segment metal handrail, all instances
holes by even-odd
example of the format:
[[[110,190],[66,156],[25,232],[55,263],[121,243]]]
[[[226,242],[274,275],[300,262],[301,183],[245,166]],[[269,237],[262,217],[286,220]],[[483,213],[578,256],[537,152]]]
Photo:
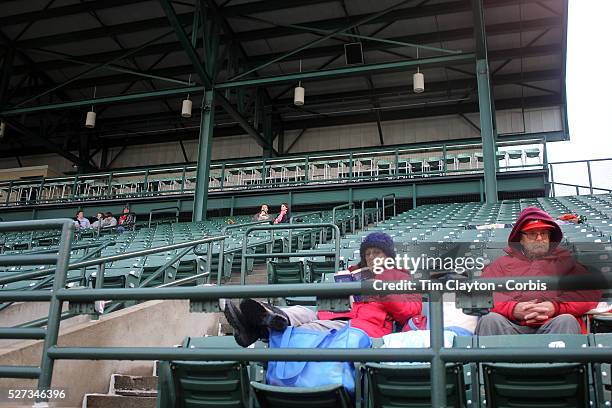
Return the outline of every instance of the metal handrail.
[[[396,195],[395,193],[391,193],[382,197],[382,220],[384,221],[386,218],[386,208],[391,207],[386,205],[385,204],[385,199],[388,198],[392,197],[393,199],[392,208],[393,206],[393,214],[394,218],[397,214],[396,213]]]
[[[68,270],[78,269],[136,257],[183,248],[195,246],[219,240],[220,242],[227,237],[223,236],[213,236],[189,242],[173,244],[136,251],[90,260],[82,261],[67,265]],[[3,277],[0,277],[0,284],[3,284],[20,281],[20,280],[37,278],[55,273],[57,268],[49,268],[47,269],[18,273]],[[0,261],[4,256],[0,256]]]
[[[344,204],[336,206],[332,208],[332,223],[336,224],[336,211],[339,209],[348,208],[352,208],[354,211],[354,205],[351,201],[351,203]]]
[[[221,280],[223,272],[224,265],[225,247],[225,239],[220,241],[219,255],[218,260],[217,281],[217,285],[221,285]],[[228,225],[222,229],[222,235],[227,236],[224,238],[228,238],[227,233],[228,230],[233,229],[255,225],[258,225],[272,222],[272,220],[266,220],[262,221],[256,221],[245,223]],[[273,241],[273,236],[271,233],[271,241]]]
[[[329,160],[333,159],[350,160],[351,155],[360,156],[366,156],[373,158],[385,154],[396,153],[396,159],[398,154],[413,154],[423,151],[439,150],[441,151],[469,149],[480,146],[476,143],[467,141],[455,143],[444,143],[419,147],[403,147],[399,146],[393,150],[370,150],[365,152],[353,153],[349,152],[307,155],[287,158],[266,160],[265,167],[279,160],[283,163],[299,165],[322,159]],[[118,171],[80,176],[53,178],[45,178],[34,183],[26,181],[17,184],[39,189],[56,183],[79,182],[84,179],[91,180],[109,178],[109,184],[113,177],[135,175],[147,175],[151,173],[172,173],[178,170],[192,168],[192,166],[170,166],[166,167]],[[217,167],[226,165],[243,166],[247,163],[251,163],[256,166],[262,164],[262,161],[254,161],[250,158],[245,161],[218,163],[212,165]],[[337,179],[323,180],[312,180],[308,177],[301,181],[294,181],[283,183],[289,185],[337,181]],[[546,166],[546,164],[522,164],[515,166],[506,166],[502,169],[522,168],[526,169]],[[16,185],[15,181],[14,182],[0,183],[0,187],[8,187],[10,192]],[[474,172],[480,169],[453,169],[452,173]],[[348,180],[355,182],[372,178],[372,176],[353,177]],[[391,174],[387,176],[376,176],[377,179],[396,179],[399,174]],[[7,201],[3,206],[20,205],[20,202],[10,202],[10,194],[7,194]],[[28,201],[27,204],[36,204],[42,195],[38,193],[36,201]],[[151,192],[143,191],[135,194],[146,196]],[[242,188],[246,186],[227,186],[227,189]],[[425,171],[421,174],[436,174],[440,171],[429,172]],[[102,195],[103,198],[112,198],[109,190],[107,195]],[[532,139],[532,143],[542,143],[542,140]],[[590,161],[611,160],[609,159],[594,159]],[[46,199],[45,202],[55,202],[54,200]],[[569,161],[564,163],[581,162],[579,161]],[[553,164],[560,164],[564,162],[554,162]],[[519,144],[524,144],[529,141],[524,141]],[[118,198],[119,194],[112,197]],[[176,180],[182,180],[182,176]],[[158,195],[164,195],[162,191]]]
[[[375,199],[367,200],[363,200],[361,204],[361,221],[362,219],[361,226],[362,230],[366,230],[365,219],[365,204],[369,202],[375,202],[376,204],[377,212],[376,221],[378,224],[378,199],[374,198]]]
[[[42,294],[48,294],[49,307],[47,327],[44,331],[44,335],[38,330],[30,330],[26,331],[22,328],[4,328],[3,337],[16,336],[20,338],[29,337],[33,339],[44,337],[43,349],[40,367],[18,367],[4,366],[0,367],[0,377],[10,377],[38,379],[38,390],[50,388],[54,363],[54,359],[49,356],[48,350],[57,344],[59,332],[60,319],[63,302],[57,298],[56,291],[65,286],[70,256],[70,249],[75,227],[73,221],[69,219],[23,221],[0,223],[0,232],[9,231],[22,231],[61,228],[60,240],[55,258],[55,275],[53,291],[46,291],[36,290],[27,292],[23,299],[41,297]],[[0,300],[12,300],[4,293],[0,293]],[[30,255],[32,257],[37,258],[41,255]]]
[[[251,231],[268,230],[272,233],[277,230],[308,229],[322,227],[322,228],[333,227],[335,234],[335,252],[311,251],[306,251],[299,254],[306,256],[326,256],[335,255],[335,270],[339,270],[340,236],[340,231],[337,225],[333,223],[315,223],[311,224],[295,224],[283,225],[257,226],[249,227],[245,232],[243,243],[241,259],[241,285],[246,285],[246,258],[253,258],[289,257],[295,254],[290,252],[286,253],[247,254],[248,242],[248,237]]]
[[[290,217],[290,224],[292,224],[294,220],[294,219],[308,216],[313,215],[320,215],[319,219],[321,223],[323,221],[324,213],[323,211],[311,211],[313,212],[308,212],[303,214],[295,215]],[[288,252],[292,252],[292,240],[293,236],[292,231],[294,231],[290,229],[289,231],[288,242]],[[323,230],[320,230],[319,237],[319,242],[323,242]]]

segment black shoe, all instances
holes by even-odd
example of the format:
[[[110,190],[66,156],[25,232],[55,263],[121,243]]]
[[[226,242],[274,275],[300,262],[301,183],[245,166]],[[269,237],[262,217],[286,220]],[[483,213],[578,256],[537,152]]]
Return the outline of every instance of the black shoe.
[[[248,298],[242,300],[240,304],[240,310],[247,320],[247,321],[256,326],[260,327],[269,328],[278,331],[284,331],[289,324],[290,324],[288,316],[279,308],[271,305],[267,303],[258,301],[253,299]]]
[[[259,339],[258,329],[249,323],[249,321],[240,310],[241,309],[231,301],[227,300],[225,305],[224,314],[229,324],[232,326],[236,342],[243,347],[248,347]]]

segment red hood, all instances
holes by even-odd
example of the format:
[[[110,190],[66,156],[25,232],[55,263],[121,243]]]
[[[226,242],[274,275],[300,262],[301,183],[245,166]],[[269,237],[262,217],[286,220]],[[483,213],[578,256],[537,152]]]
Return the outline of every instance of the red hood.
[[[539,208],[535,207],[528,207],[521,212],[508,238],[508,245],[512,248],[516,248],[518,243],[520,242],[520,232],[525,224],[530,221],[537,220],[541,220],[549,224],[554,227],[551,234],[550,240],[551,244],[550,248],[552,252],[562,240],[563,236],[562,230],[552,217],[547,213]]]

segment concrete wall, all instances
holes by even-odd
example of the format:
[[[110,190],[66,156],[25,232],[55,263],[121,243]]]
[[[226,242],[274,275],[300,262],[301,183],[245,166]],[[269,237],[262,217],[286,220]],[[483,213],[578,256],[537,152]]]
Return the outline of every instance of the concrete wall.
[[[465,120],[457,115],[382,122],[385,145],[431,142],[479,137],[479,132]],[[377,123],[362,124],[308,129],[288,153],[293,153],[380,146]],[[519,109],[498,111],[497,115],[498,133],[503,134],[550,132],[563,130],[563,121],[560,107],[552,107],[536,108],[523,111]],[[185,161],[180,144],[177,142],[129,146],[112,162],[112,168],[120,168],[178,163]],[[256,157],[262,155],[262,149],[249,135],[215,138],[212,150],[212,159],[217,160]],[[48,165],[52,169],[60,172],[73,171],[72,163],[57,155],[21,156],[22,163],[27,166],[40,165]],[[183,142],[188,162],[197,160],[198,140],[188,140]],[[286,132],[284,145],[287,149],[298,136],[300,130]],[[15,158],[0,159],[0,169],[18,167]],[[479,125],[479,113],[473,113],[465,115],[474,123]],[[117,147],[109,150],[108,157],[111,161],[121,149]],[[101,152],[92,157],[96,164],[100,164]]]
[[[151,301],[104,316],[100,320],[79,324],[60,331],[59,346],[102,347],[170,347],[181,343],[186,336],[217,335],[219,314],[211,314],[189,313],[189,301],[184,301]],[[66,390],[67,399],[49,404],[53,407],[81,407],[83,397],[85,393],[107,393],[111,374],[120,373],[131,375],[152,375],[153,361],[96,361],[62,360],[56,362],[53,375],[52,388]],[[0,365],[40,365],[42,341],[26,341],[4,349],[0,349]],[[34,388],[36,384],[35,380],[0,379],[0,389]],[[0,407],[16,407],[15,401],[10,402],[2,400]],[[28,405],[25,400],[23,406],[31,406],[31,401]]]

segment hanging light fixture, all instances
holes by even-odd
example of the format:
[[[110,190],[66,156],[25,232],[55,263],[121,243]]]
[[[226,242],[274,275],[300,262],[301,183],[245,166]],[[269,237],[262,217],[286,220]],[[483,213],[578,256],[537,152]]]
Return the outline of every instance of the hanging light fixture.
[[[420,68],[421,67],[417,66],[417,72],[413,74],[413,89],[415,93],[423,93],[425,89],[425,81],[424,74],[420,72]],[[417,48],[417,61],[419,58],[419,48]]]
[[[305,95],[305,90],[302,86],[300,80],[297,87],[294,90],[294,105],[297,106],[302,106],[304,105]],[[302,71],[302,62],[300,59],[300,74]]]
[[[4,137],[5,135],[6,128],[6,124],[4,120],[0,121],[0,139]]]
[[[91,110],[92,111],[87,112],[85,126],[86,128],[91,129],[95,128],[96,122],[96,116],[97,116],[94,110],[94,106],[92,103]],[[93,98],[94,100],[96,96],[96,87],[94,87]]]
[[[181,115],[183,118],[191,118],[192,116],[192,107],[193,105],[191,100],[190,99],[190,95],[188,92],[186,99],[185,98],[182,102],[182,106]],[[191,75],[190,73],[188,83],[189,81],[189,86],[191,86]]]

